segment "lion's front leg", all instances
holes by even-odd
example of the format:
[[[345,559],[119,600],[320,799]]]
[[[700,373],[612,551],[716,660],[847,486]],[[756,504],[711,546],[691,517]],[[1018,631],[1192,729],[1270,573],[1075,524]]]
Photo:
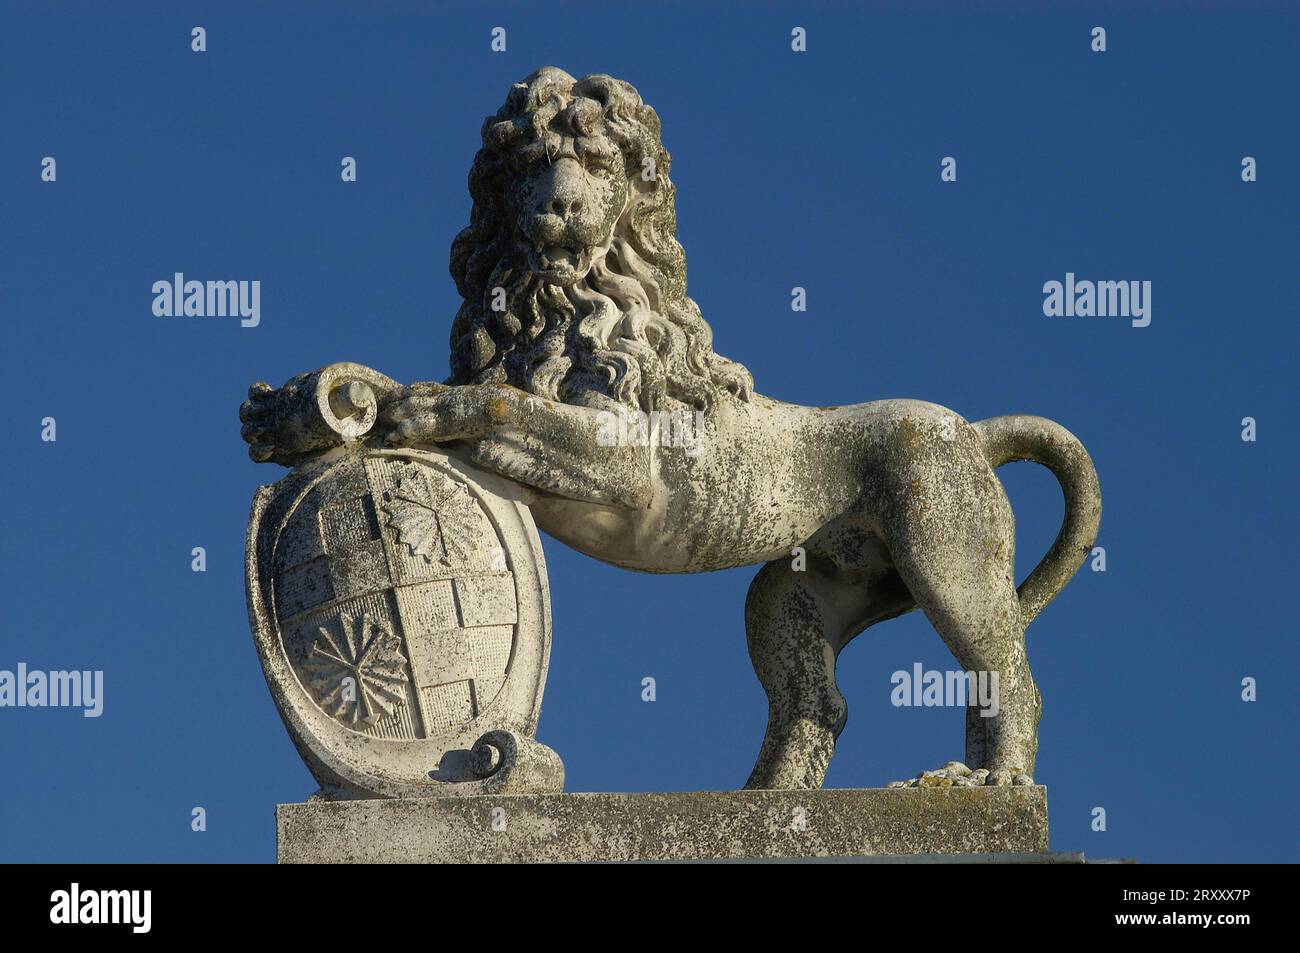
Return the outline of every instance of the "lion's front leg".
[[[601,412],[546,400],[507,385],[465,385],[417,384],[399,391],[380,409],[379,432],[387,429],[386,442],[392,446],[428,446],[452,443],[471,462],[525,486],[573,500],[636,509],[647,508],[653,496],[651,461],[646,447],[608,446],[601,439]]]

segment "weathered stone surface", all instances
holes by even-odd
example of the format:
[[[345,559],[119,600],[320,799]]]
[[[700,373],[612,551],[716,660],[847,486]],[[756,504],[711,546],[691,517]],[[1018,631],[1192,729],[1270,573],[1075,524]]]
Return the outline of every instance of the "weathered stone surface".
[[[573,862],[854,857],[862,855],[1043,853],[1049,848],[1045,787],[1038,786],[927,789],[853,789],[615,794],[583,793],[283,804],[277,808],[278,859],[282,863],[384,863]]]

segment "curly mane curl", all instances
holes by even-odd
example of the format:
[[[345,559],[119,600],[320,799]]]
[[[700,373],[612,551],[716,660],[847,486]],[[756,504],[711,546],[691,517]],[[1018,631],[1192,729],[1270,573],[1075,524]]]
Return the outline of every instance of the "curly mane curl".
[[[451,332],[451,384],[507,383],[552,400],[598,406],[611,400],[644,411],[680,406],[708,411],[722,390],[748,401],[754,384],[747,369],[712,352],[712,332],[686,291],[685,254],[676,239],[675,190],[669,178],[670,156],[661,144],[659,117],[630,84],[599,73],[576,80],[558,68],[543,68],[512,87],[503,107],[483,123],[481,147],[470,172],[471,223],[453,240],[450,271],[464,300]],[[566,287],[545,282],[531,271],[505,206],[504,191],[524,159],[542,149],[558,153],[562,137],[574,137],[576,151],[607,155],[616,148],[634,195],[616,225],[610,247],[582,280]],[[643,181],[641,173],[648,166],[654,169],[653,181]]]

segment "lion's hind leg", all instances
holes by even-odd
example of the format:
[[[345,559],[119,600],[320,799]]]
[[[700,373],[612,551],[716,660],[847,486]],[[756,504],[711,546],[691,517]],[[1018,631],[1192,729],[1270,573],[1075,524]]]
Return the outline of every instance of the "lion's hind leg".
[[[1014,520],[1004,490],[974,442],[958,439],[929,445],[924,452],[896,457],[904,465],[896,467],[881,524],[895,568],[962,668],[994,689],[993,702],[986,710],[966,709],[967,765],[951,762],[940,770],[917,777],[920,783],[1030,784],[1036,756],[1040,698],[1029,668],[1014,575]]]
[[[838,736],[847,719],[847,705],[835,682],[835,666],[838,653],[851,638],[872,622],[902,614],[914,606],[910,593],[893,571],[879,572],[866,581],[810,554],[806,568],[797,571],[788,560],[778,560],[763,566],[751,585],[746,603],[746,627],[751,661],[768,697],[769,715],[761,750],[746,787],[753,789],[816,789],[822,785]]]

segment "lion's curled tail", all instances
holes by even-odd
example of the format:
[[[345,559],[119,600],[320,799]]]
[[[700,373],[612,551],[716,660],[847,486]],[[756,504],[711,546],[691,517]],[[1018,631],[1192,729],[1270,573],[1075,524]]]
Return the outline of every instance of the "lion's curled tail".
[[[987,419],[973,424],[983,441],[987,460],[995,468],[1014,461],[1031,461],[1047,467],[1060,483],[1065,498],[1065,513],[1062,528],[1049,551],[1018,588],[1023,626],[1027,626],[1064,587],[1085,560],[1096,540],[1101,514],[1100,486],[1091,458],[1079,440],[1065,428],[1045,418],[1023,415],[1011,415]]]

